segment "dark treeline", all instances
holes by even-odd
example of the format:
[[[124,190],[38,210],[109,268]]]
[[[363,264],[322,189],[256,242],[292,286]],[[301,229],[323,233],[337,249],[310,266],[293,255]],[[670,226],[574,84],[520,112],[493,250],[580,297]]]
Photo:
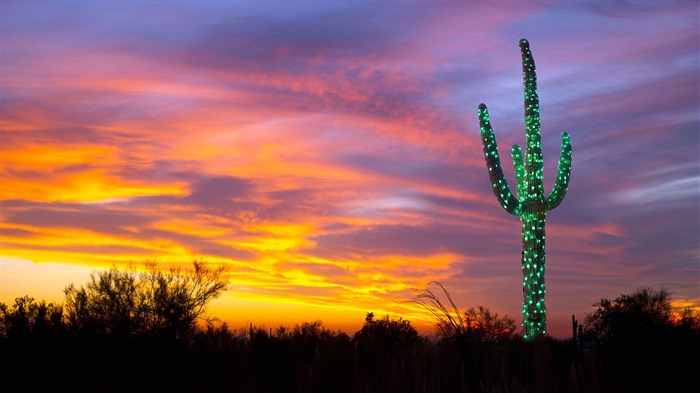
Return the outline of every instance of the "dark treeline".
[[[12,380],[17,391],[129,392],[417,392],[553,392],[557,393],[612,392],[681,392],[696,383],[700,344],[700,319],[695,309],[673,309],[669,291],[641,288],[612,300],[599,299],[581,324],[572,316],[572,338],[564,340],[549,338],[525,342],[516,331],[514,321],[480,306],[455,314],[429,289],[414,300],[432,312],[437,324],[433,337],[420,336],[410,321],[367,313],[363,327],[352,335],[327,329],[321,321],[305,322],[289,327],[246,326],[236,329],[211,320],[199,325],[206,303],[220,294],[226,287],[222,269],[212,270],[197,262],[192,271],[161,271],[152,266],[145,272],[112,270],[95,273],[83,287],[67,286],[65,306],[46,303],[27,296],[16,299],[12,306],[0,303],[0,349],[6,381]],[[446,290],[437,283],[449,300],[447,305],[456,310]]]

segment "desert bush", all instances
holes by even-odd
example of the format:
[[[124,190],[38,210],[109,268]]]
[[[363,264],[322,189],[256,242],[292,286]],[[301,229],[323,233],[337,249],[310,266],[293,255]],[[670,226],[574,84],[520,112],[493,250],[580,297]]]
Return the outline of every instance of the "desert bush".
[[[16,298],[13,306],[9,307],[5,303],[0,303],[0,336],[14,338],[30,336],[59,334],[64,330],[63,317],[63,306],[45,302],[44,300],[37,303],[33,297],[25,296]]]
[[[483,306],[472,307],[461,313],[447,290],[442,283],[434,281],[428,284],[425,289],[414,297],[413,301],[425,309],[433,319],[437,334],[441,339],[485,343],[493,343],[506,341],[513,338],[516,334],[516,328],[515,321],[507,315],[502,316]],[[436,286],[441,290],[437,293],[433,290],[432,285]]]
[[[361,329],[353,335],[353,339],[357,346],[359,353],[372,357],[390,357],[406,349],[410,349],[422,341],[417,331],[412,325],[410,321],[401,318],[391,320],[389,314],[378,320],[374,318],[374,313],[369,312]]]
[[[87,334],[107,334],[118,337],[152,337],[177,339],[191,334],[196,326],[197,319],[203,317],[206,304],[221,294],[227,288],[223,265],[217,269],[211,269],[203,262],[194,260],[192,270],[182,270],[175,268],[164,270],[160,269],[153,263],[146,263],[147,270],[141,273],[132,267],[128,270],[120,270],[115,267],[108,270],[93,272],[88,283],[84,286],[77,287],[71,284],[65,289],[67,320],[72,330]]]
[[[680,308],[674,308],[671,299],[671,292],[665,289],[655,289],[647,287],[641,287],[627,294],[622,294],[613,300],[602,298],[592,304],[596,309],[585,317],[584,334],[587,339],[612,340],[619,342],[635,342],[648,341],[658,338],[674,336],[678,337],[685,336],[690,337],[700,335],[700,310],[696,307],[688,306]]]

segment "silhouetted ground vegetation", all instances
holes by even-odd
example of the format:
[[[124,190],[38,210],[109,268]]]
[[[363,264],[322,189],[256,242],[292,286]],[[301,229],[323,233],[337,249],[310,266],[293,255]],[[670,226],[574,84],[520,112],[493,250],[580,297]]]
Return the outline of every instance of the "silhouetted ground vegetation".
[[[431,289],[416,298],[435,312],[436,334],[430,337],[420,336],[409,321],[368,313],[361,329],[351,335],[325,328],[321,321],[304,322],[290,327],[247,326],[237,329],[210,320],[206,325],[195,325],[195,320],[203,316],[204,305],[225,288],[220,271],[195,264],[193,271],[97,272],[86,287],[67,287],[66,305],[47,304],[27,296],[18,298],[12,306],[0,303],[0,351],[3,361],[3,374],[23,391],[122,392],[364,392],[552,392],[561,393],[624,392],[676,392],[695,384],[699,367],[700,319],[693,309],[673,310],[667,291],[642,288],[613,300],[602,299],[594,303],[595,311],[588,315],[577,335],[566,340],[548,338],[526,342],[515,331],[514,320],[477,306],[460,313],[443,287],[437,283],[449,300],[447,308]]]

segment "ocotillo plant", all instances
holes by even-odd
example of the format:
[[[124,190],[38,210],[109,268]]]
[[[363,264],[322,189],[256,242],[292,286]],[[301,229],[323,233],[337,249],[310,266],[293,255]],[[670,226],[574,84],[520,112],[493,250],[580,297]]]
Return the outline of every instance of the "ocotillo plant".
[[[524,338],[529,340],[546,334],[545,279],[545,224],[546,212],[558,206],[562,201],[566,193],[570,177],[571,165],[571,150],[570,139],[567,133],[562,133],[562,144],[558,167],[558,174],[552,192],[546,197],[543,190],[543,158],[540,133],[539,100],[537,90],[535,63],[527,40],[522,38],[519,42],[522,57],[526,142],[526,151],[524,160],[520,146],[514,145],[511,150],[517,183],[517,198],[511,191],[501,167],[496,140],[491,124],[487,107],[483,103],[479,105],[478,112],[483,149],[493,191],[502,207],[509,213],[520,217],[522,225],[522,247],[521,262],[523,274],[523,321],[522,326]]]

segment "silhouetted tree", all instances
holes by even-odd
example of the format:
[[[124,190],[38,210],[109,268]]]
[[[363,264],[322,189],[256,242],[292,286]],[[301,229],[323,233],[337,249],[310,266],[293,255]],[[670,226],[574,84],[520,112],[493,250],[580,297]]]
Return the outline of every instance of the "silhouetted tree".
[[[211,270],[202,261],[194,261],[192,271],[184,271],[174,268],[167,271],[159,270],[152,264],[148,273],[140,275],[151,285],[146,285],[151,313],[147,314],[151,321],[146,326],[157,334],[162,334],[173,337],[188,332],[195,327],[196,320],[202,316],[206,306],[210,301],[220,296],[223,291],[228,287],[228,283],[223,276],[226,268],[222,265],[217,269]]]
[[[424,291],[419,294],[412,300],[429,312],[433,319],[437,335],[443,339],[467,339],[471,341],[486,343],[501,342],[513,338],[516,331],[515,321],[507,315],[501,316],[497,313],[492,313],[489,309],[482,306],[468,308],[462,315],[448,291],[441,282],[429,282]],[[443,294],[434,292],[431,285],[437,285]],[[446,298],[446,304],[442,297]]]
[[[63,321],[63,306],[50,303],[47,304],[44,300],[37,302],[32,297],[26,296],[16,298],[13,307],[7,307],[5,303],[0,303],[0,333],[1,337],[15,338],[42,335],[56,334],[62,332],[64,328]]]
[[[349,390],[352,367],[352,349],[351,338],[344,332],[331,330],[324,327],[320,320],[315,322],[296,325],[292,330],[292,338],[297,343],[307,343],[301,346],[302,354],[308,356],[310,339],[316,336],[315,359],[313,366],[314,370],[312,374],[305,374],[302,361],[300,372],[301,379],[298,391],[303,392],[316,392],[331,391],[341,393]],[[308,382],[304,383],[303,378],[304,374],[309,375]]]
[[[461,379],[463,385],[458,388],[468,391],[493,390],[499,390],[497,379],[499,374],[506,373],[508,365],[498,347],[505,351],[515,336],[516,326],[514,320],[506,315],[502,317],[483,306],[471,307],[461,314],[447,289],[439,282],[435,281],[428,283],[424,291],[415,296],[413,300],[429,312],[432,317],[436,332],[446,354],[453,353],[453,361],[460,366],[461,372],[453,377]],[[484,380],[491,380],[489,389],[483,386]],[[437,286],[441,291],[434,291],[432,285]],[[543,338],[538,337],[538,342]]]
[[[628,294],[622,294],[613,300],[603,298],[592,304],[597,308],[594,312],[587,314],[585,322],[587,333],[601,338],[612,339],[634,339],[660,332],[669,328],[673,325],[672,312],[673,308],[670,299],[670,292],[665,289],[656,290],[646,287],[642,287]]]
[[[685,306],[675,312],[673,320],[674,324],[682,331],[690,332],[696,334],[700,334],[700,309],[696,307],[689,306]]]
[[[685,376],[692,375],[699,367],[697,353],[700,343],[700,335],[697,330],[690,329],[678,323],[684,320],[683,315],[673,308],[669,291],[665,289],[656,290],[648,287],[641,287],[628,294],[622,294],[613,300],[603,298],[594,303],[596,310],[586,316],[584,335],[583,339],[589,347],[593,349],[596,358],[601,366],[596,376],[602,391],[683,391],[688,384],[682,377],[677,379],[667,377],[671,375]],[[686,321],[692,324],[692,316]]]
[[[489,309],[479,305],[478,308],[470,307],[464,314],[464,324],[465,328],[460,332],[469,336],[475,340],[481,342],[493,343],[506,341],[510,339],[515,335],[516,327],[515,320],[506,315],[500,317],[498,313],[492,313]]]
[[[393,320],[387,315],[380,319],[376,320],[373,312],[367,312],[365,321],[361,329],[355,333],[353,338],[357,345],[358,349],[361,353],[370,353],[380,356],[391,356],[403,349],[411,348],[421,341],[419,334],[409,321],[401,318]]]
[[[354,334],[353,339],[355,346],[357,358],[357,391],[378,392],[396,392],[409,391],[408,387],[412,382],[412,375],[406,375],[406,371],[416,366],[416,361],[420,358],[418,354],[423,340],[409,321],[401,318],[392,320],[388,315],[380,319],[375,319],[374,313],[369,312],[361,329]]]
[[[146,263],[146,271],[139,272],[131,266],[129,270],[120,270],[115,267],[108,270],[92,272],[89,283],[79,288],[72,284],[65,288],[67,320],[71,328],[82,333],[109,334],[116,337],[139,336],[147,336],[169,338],[179,338],[192,332],[196,325],[196,320],[201,317],[208,302],[217,297],[228,287],[224,275],[224,266],[212,270],[202,261],[193,261],[193,270],[183,270],[176,268],[165,270],[160,269],[153,263]]]
[[[311,322],[304,322],[300,325],[296,324],[292,329],[288,336],[295,344],[299,353],[306,359],[311,359],[319,355],[319,344],[338,340],[349,343],[350,339],[346,333],[333,331],[324,327],[322,321],[319,320]],[[280,328],[277,333],[280,334]]]

